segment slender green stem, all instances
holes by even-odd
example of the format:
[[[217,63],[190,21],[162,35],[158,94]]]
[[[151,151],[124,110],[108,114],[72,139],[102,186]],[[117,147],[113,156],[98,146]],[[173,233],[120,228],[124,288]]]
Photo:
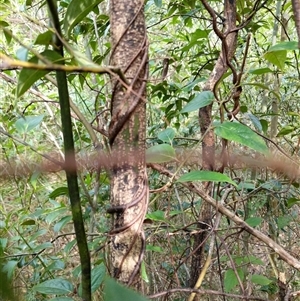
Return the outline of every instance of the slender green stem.
[[[91,271],[90,256],[87,243],[83,220],[80,199],[79,192],[78,179],[76,169],[73,171],[66,171],[66,174],[73,220],[76,236],[79,252],[82,274],[82,297],[84,301],[91,301]],[[68,85],[65,71],[57,71],[56,76],[58,87],[59,100],[61,112],[61,119],[64,142],[65,160],[66,166],[75,166],[76,162],[75,159],[74,142],[72,128],[71,116],[68,89]],[[61,36],[61,32],[58,15],[57,13],[56,0],[47,0],[49,10],[53,25],[57,34],[53,37],[55,38],[54,45],[56,51],[63,57],[63,45],[58,36]]]

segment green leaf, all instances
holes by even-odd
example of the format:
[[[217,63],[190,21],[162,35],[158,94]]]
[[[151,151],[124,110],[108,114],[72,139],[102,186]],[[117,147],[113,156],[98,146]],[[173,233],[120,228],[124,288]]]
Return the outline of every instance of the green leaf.
[[[262,137],[257,134],[248,127],[239,123],[235,122],[225,122],[223,123],[215,123],[215,131],[216,135],[228,140],[240,143],[243,145],[247,146],[252,149],[261,153],[266,154],[268,153],[268,149],[266,144]]]
[[[277,223],[278,228],[281,229],[282,229],[288,225],[289,225],[290,221],[291,223],[292,218],[288,216],[281,216],[279,217],[278,217],[276,221]]]
[[[93,294],[98,288],[99,288],[103,281],[106,274],[106,268],[104,264],[102,262],[101,264],[92,269],[91,276],[91,290]],[[78,290],[79,291],[79,295],[82,296],[82,283],[81,283]]]
[[[281,50],[279,51],[269,51],[264,54],[265,59],[276,66],[282,71],[284,70],[285,62],[287,54],[287,51],[285,50]]]
[[[161,253],[163,252],[163,250],[160,246],[148,245],[147,243],[146,249],[147,251],[151,251]]]
[[[61,187],[60,187],[56,189],[49,194],[49,198],[54,199],[59,196],[69,196],[69,194],[68,187],[64,186],[63,186]]]
[[[16,56],[19,60],[23,61],[27,61],[28,53],[28,49],[24,47],[19,48],[16,52]]]
[[[293,50],[298,50],[298,42],[296,41],[289,41],[285,42],[281,42],[277,44],[270,47],[268,51],[275,51],[290,50],[295,51]]]
[[[248,255],[250,256],[242,256],[233,257],[235,263],[238,265],[251,263],[252,264],[263,265],[265,264],[261,259],[256,257],[252,255]],[[225,261],[228,261],[228,257],[227,260]]]
[[[5,21],[1,20],[0,21],[0,27],[8,27],[9,25],[10,24]]]
[[[249,70],[250,75],[251,74],[254,74],[259,75],[267,73],[272,73],[273,71],[269,68],[265,67],[267,68],[263,68],[253,69]]]
[[[162,141],[168,143],[170,143],[171,144],[175,136],[175,132],[172,128],[168,128],[164,130],[158,134],[158,138]]]
[[[186,92],[190,92],[199,82],[203,82],[207,80],[207,78],[203,77],[194,79],[194,78],[193,76],[193,80],[188,83],[187,85],[182,88],[182,91]]]
[[[160,145],[155,145],[151,147],[146,150],[146,162],[149,163],[162,163],[169,162],[175,159],[176,157],[175,151],[173,147],[171,145],[167,144],[158,144]]]
[[[94,292],[99,288],[103,281],[106,273],[106,268],[104,264],[104,263],[99,264],[101,265],[97,265],[93,270],[92,268],[91,279],[91,286],[92,292]]]
[[[194,111],[199,109],[200,108],[210,105],[213,102],[214,98],[214,94],[210,91],[203,91],[196,95],[181,111],[181,113],[185,113]]]
[[[32,252],[38,253],[39,252],[42,250],[49,248],[53,248],[53,244],[50,242],[47,242],[43,243],[33,248],[32,247]]]
[[[265,265],[265,264],[262,259],[259,258],[252,255],[245,257],[247,258],[249,263],[254,264],[261,265]],[[247,262],[246,260],[245,262]]]
[[[162,0],[154,0],[155,5],[159,8],[161,8],[162,4]]]
[[[44,117],[44,115],[40,115],[36,116],[25,116],[19,119],[15,122],[15,126],[18,132],[22,134],[26,133],[37,127],[42,121]]]
[[[75,26],[93,10],[99,3],[103,1],[104,0],[72,0],[67,9],[64,20],[64,29],[66,33],[67,37],[69,37],[72,30]]]
[[[261,223],[263,219],[259,217],[252,217],[245,220],[245,221],[249,226],[253,227],[257,226]]]
[[[9,45],[12,39],[12,34],[11,30],[6,30],[5,29],[4,34],[7,44],[7,47]]]
[[[292,207],[294,205],[300,203],[300,199],[296,198],[289,198],[287,201],[287,207],[288,209]]]
[[[178,182],[183,182],[202,181],[222,182],[227,182],[235,186],[237,186],[238,185],[227,176],[221,173],[212,171],[191,171],[181,176],[177,181]]]
[[[58,278],[55,279],[47,280],[34,286],[33,290],[40,293],[48,295],[48,294],[53,295],[59,295],[72,293],[74,289],[73,284],[68,281],[64,279]]]
[[[268,285],[273,281],[271,280],[266,277],[262,275],[255,274],[251,276],[251,281],[256,284],[262,285],[262,286],[264,285]]]
[[[224,288],[227,293],[231,292],[234,287],[238,285],[238,283],[239,283],[235,273],[232,269],[230,269],[225,272],[224,281]],[[242,269],[237,269],[237,272],[239,276],[241,281],[243,281],[244,277],[244,273]]]
[[[17,96],[19,97],[25,93],[35,82],[51,71],[45,70],[47,71],[39,70],[35,70],[23,68],[20,73],[18,78],[17,91]],[[50,50],[45,51],[40,54],[47,59],[52,62],[59,62],[62,58],[58,53]],[[38,63],[39,59],[35,56],[28,61],[31,63]]]
[[[54,229],[55,232],[59,232],[64,226],[72,220],[72,216],[66,216],[62,218],[59,222],[55,224],[53,229]]]
[[[244,182],[240,182],[238,185],[238,189],[240,190],[244,190],[247,189],[248,191],[248,192],[255,189],[256,187],[254,183],[250,182],[246,182],[248,181]]]
[[[12,260],[11,260],[5,263],[2,268],[2,272],[4,272],[6,274],[7,280],[12,280],[14,273],[15,270],[18,263],[18,261]]]
[[[67,254],[69,254],[71,250],[76,244],[77,243],[75,239],[67,243],[65,247],[64,248],[64,252]]]
[[[37,37],[34,44],[37,45],[45,45],[47,46],[51,44],[53,36],[53,33],[49,30],[43,33],[40,33]]]
[[[158,211],[155,211],[151,213],[146,214],[146,218],[147,218],[154,221],[165,221],[165,212],[160,210],[156,210]]]
[[[144,261],[142,261],[141,266],[141,278],[147,283],[149,283],[149,279],[147,274],[145,265]]]
[[[27,226],[31,225],[35,225],[36,223],[36,221],[32,219],[28,219],[30,220],[27,220],[21,223],[21,225]]]
[[[6,248],[8,240],[7,238],[0,238],[0,254],[2,254],[2,251]],[[1,261],[0,259],[0,263],[1,265]]]
[[[262,128],[263,133],[266,134],[268,129],[268,121],[264,119],[260,119],[260,121]]]
[[[279,137],[287,135],[295,131],[296,128],[292,126],[288,125],[286,126],[285,126],[282,128],[281,129],[277,135],[277,137]]]
[[[260,132],[262,131],[262,126],[259,119],[254,115],[251,113],[246,113],[245,115],[250,119],[254,126],[257,131]]]
[[[128,288],[123,286],[115,281],[114,279],[107,277],[104,281],[104,301],[121,301],[119,300],[126,301],[149,301],[145,297],[132,290]]]
[[[65,207],[59,207],[61,208],[56,208],[50,211],[48,215],[46,215],[45,220],[48,224],[50,224],[60,217],[62,215],[67,213],[68,209]]]
[[[18,300],[14,294],[14,287],[12,279],[12,275],[15,273],[14,272],[13,270],[8,272],[11,274],[10,277],[7,272],[9,271],[7,271],[3,270],[5,269],[5,266],[3,266],[3,259],[0,259],[0,280],[1,278],[0,285],[0,299],[3,300]],[[14,269],[18,263],[18,261],[14,261],[13,264],[14,267],[12,268]],[[3,254],[1,251],[1,256],[3,256]]]

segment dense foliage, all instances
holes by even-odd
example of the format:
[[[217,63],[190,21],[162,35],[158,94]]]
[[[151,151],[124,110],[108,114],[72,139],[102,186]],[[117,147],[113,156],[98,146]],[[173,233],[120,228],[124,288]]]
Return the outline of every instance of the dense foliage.
[[[223,31],[225,23],[223,1],[164,0],[149,0],[144,4],[149,43],[149,80],[147,84],[147,155],[150,192],[149,206],[144,225],[146,237],[146,250],[141,270],[143,282],[142,295],[161,300],[182,300],[192,292],[189,285],[193,241],[198,229],[198,216],[205,198],[199,192],[201,182],[211,181],[213,185],[211,197],[257,232],[267,235],[267,241],[248,231],[228,214],[214,210],[204,250],[208,265],[203,267],[204,278],[199,287],[199,294],[211,296],[211,300],[233,300],[247,295],[256,300],[294,300],[300,295],[299,254],[299,167],[300,73],[298,44],[290,1],[237,1],[237,18],[242,27],[239,31],[237,44],[232,64],[240,79],[241,94],[238,114],[232,115],[236,103],[231,101],[233,70],[229,68],[213,91],[202,91],[221,52],[221,43],[212,26],[212,18],[202,3],[207,2],[214,9],[217,27]],[[52,65],[61,59],[52,49],[52,31],[46,6],[43,1],[6,0],[0,3],[0,53],[6,55],[0,58],[0,255],[2,271],[0,275],[3,298],[25,300],[80,300],[82,289],[80,283],[81,269],[70,208],[69,195],[64,172],[55,164],[63,158],[63,145],[57,89],[54,71],[26,69],[26,62]],[[107,246],[109,242],[110,216],[106,213],[109,206],[109,172],[96,164],[98,151],[109,152],[107,136],[110,114],[111,89],[109,76],[100,68],[109,66],[110,45],[108,1],[58,1],[58,10],[64,35],[65,63],[67,67],[78,66],[67,73],[76,155],[78,159],[80,195],[92,266],[92,284],[93,300],[120,300],[118,296],[130,300],[146,300],[133,292],[118,285],[107,276]],[[201,134],[199,128],[198,109],[213,103],[213,126],[216,131],[216,172],[201,171]],[[283,247],[293,257],[288,262],[272,248],[273,241]],[[224,139],[229,160],[227,166],[223,166]],[[7,57],[20,61],[12,68],[12,61],[7,61]]]

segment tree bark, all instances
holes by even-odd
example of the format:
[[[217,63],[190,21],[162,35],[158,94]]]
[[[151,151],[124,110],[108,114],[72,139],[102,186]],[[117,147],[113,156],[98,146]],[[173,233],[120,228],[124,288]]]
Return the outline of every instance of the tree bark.
[[[222,41],[222,49],[212,72],[204,88],[207,91],[212,91],[215,95],[216,87],[221,78],[228,69],[236,48],[237,35],[237,31],[232,29],[236,28],[236,1],[228,0],[224,1],[225,27],[225,33],[218,31],[216,23],[216,17],[215,13],[205,0],[202,0],[203,5],[209,12],[213,20],[213,26],[216,33]],[[201,210],[199,215],[198,222],[199,233],[194,236],[193,254],[192,258],[190,284],[193,288],[196,283],[199,275],[201,271],[201,267],[203,263],[203,254],[208,231],[209,228],[212,223],[212,207],[208,202],[203,202]],[[202,169],[211,171],[215,170],[215,143],[214,132],[211,127],[212,123],[212,104],[203,108],[199,109],[199,123],[202,136]],[[211,186],[209,183],[205,183],[206,192],[210,195]]]
[[[144,15],[144,0],[111,0],[110,5],[111,43],[112,51],[110,65],[120,67],[126,78],[127,83],[122,82],[117,78],[111,77],[112,85],[111,118],[109,129],[109,139],[112,150],[120,154],[120,159],[113,167],[111,171],[111,207],[108,211],[112,216],[112,224],[110,248],[110,274],[122,283],[138,287],[140,266],[144,252],[145,241],[142,226],[148,203],[148,186],[145,161],[146,104],[146,82],[148,74],[148,48]]]

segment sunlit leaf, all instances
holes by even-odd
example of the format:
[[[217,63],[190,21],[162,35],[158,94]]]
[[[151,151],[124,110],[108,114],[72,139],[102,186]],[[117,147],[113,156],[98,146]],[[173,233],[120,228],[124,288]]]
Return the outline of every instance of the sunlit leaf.
[[[47,280],[34,286],[33,290],[40,293],[48,295],[59,295],[72,293],[74,289],[73,284],[68,281],[64,279],[58,278],[55,279]]]
[[[183,182],[202,181],[222,182],[227,182],[235,186],[237,186],[238,185],[227,176],[223,174],[218,172],[208,171],[191,171],[181,176],[177,181],[178,182]]]
[[[267,73],[271,73],[273,72],[270,68],[266,67],[267,68],[261,68],[253,69],[249,70],[250,75],[251,74],[254,74],[259,75]]]
[[[163,163],[173,161],[176,157],[175,151],[173,147],[171,145],[167,144],[158,144],[160,145],[155,145],[151,147],[146,150],[146,159],[147,163]]]
[[[277,137],[279,137],[287,135],[295,131],[297,129],[293,126],[287,125],[280,129],[279,134],[278,132]]]
[[[277,44],[270,47],[268,51],[275,51],[290,50],[292,51],[300,49],[298,47],[298,42],[296,41],[287,41],[285,42],[281,42]]]
[[[27,61],[28,53],[28,49],[24,47],[19,48],[16,52],[16,56],[19,60],[23,61]]]
[[[235,122],[226,122],[222,123],[215,123],[215,131],[216,135],[228,140],[232,141],[237,142],[250,148],[261,153],[266,154],[268,153],[268,149],[266,144],[262,137],[253,131],[248,127],[242,124]]]
[[[287,51],[285,50],[282,50],[278,51],[270,51],[266,52],[264,56],[267,61],[268,59],[268,61],[276,66],[282,71],[284,70],[285,62],[287,54]]]
[[[104,0],[72,0],[68,6],[64,19],[64,29],[66,33],[67,36],[70,36],[70,34],[73,28],[84,18],[93,10],[93,8],[103,1]]]
[[[203,91],[196,95],[195,98],[190,101],[181,111],[181,113],[191,112],[199,109],[200,108],[210,105],[213,102],[214,98],[214,94],[210,91]]]

